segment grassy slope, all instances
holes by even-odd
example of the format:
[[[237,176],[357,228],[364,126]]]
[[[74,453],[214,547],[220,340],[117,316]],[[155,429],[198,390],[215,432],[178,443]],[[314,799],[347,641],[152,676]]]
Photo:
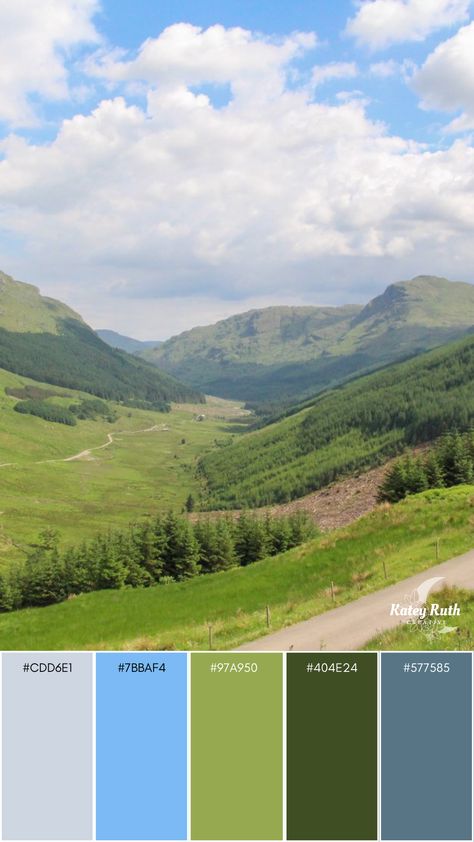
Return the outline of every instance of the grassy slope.
[[[334,607],[327,589],[332,579],[337,587],[336,604],[342,604],[435,564],[434,547],[436,538],[441,537],[441,561],[459,554],[474,546],[473,514],[474,486],[464,486],[448,490],[426,492],[394,506],[384,506],[349,527],[319,538],[302,547],[247,567],[202,577],[190,581],[140,590],[105,591],[81,596],[48,608],[26,610],[0,616],[0,640],[3,649],[82,649],[87,648],[122,649],[205,649],[208,645],[208,622],[213,624],[214,648],[229,648],[266,633],[265,606],[270,605],[273,629],[292,624]],[[388,570],[388,579],[384,578],[382,561]]]
[[[208,483],[210,508],[268,504],[295,498],[323,486],[338,476],[381,463],[405,445],[430,440],[446,429],[465,426],[474,420],[474,399],[472,393],[472,381],[474,377],[474,338],[470,337],[368,376],[326,393],[316,399],[311,407],[250,434],[230,447],[220,449],[202,460],[202,469]]]
[[[450,282],[445,279],[421,276],[410,281],[394,284],[363,308],[357,306],[333,308],[303,307],[273,307],[237,315],[211,326],[195,328],[167,341],[159,349],[143,352],[144,356],[185,382],[213,393],[261,403],[267,401],[278,403],[299,400],[357,374],[372,370],[390,362],[456,339],[469,329],[474,321],[474,285]]]
[[[80,421],[74,428],[14,412],[15,399],[5,395],[5,387],[34,383],[25,378],[0,370],[0,464],[11,462],[18,463],[10,467],[0,467],[1,494],[0,499],[0,560],[4,561],[21,554],[14,544],[22,546],[35,538],[47,525],[59,529],[65,540],[78,540],[110,526],[125,525],[147,513],[171,507],[180,509],[189,493],[200,491],[194,472],[197,456],[213,445],[215,437],[225,439],[229,425],[223,418],[229,411],[229,406],[219,406],[214,418],[212,403],[207,408],[205,421],[194,421],[195,413],[204,411],[202,406],[190,406],[163,413],[124,408],[113,404],[121,417],[113,424],[102,421]],[[94,452],[91,459],[45,464],[33,464],[42,460],[61,459],[106,442],[108,433],[142,430],[155,425],[166,425],[168,431],[122,436],[110,447]],[[69,404],[73,398],[53,399]],[[77,397],[81,394],[67,389],[67,394]]]
[[[49,333],[54,335],[59,333],[58,324],[62,319],[73,319],[83,324],[81,317],[71,309],[58,300],[40,296],[38,288],[32,285],[19,282],[0,271],[0,327],[13,332]]]

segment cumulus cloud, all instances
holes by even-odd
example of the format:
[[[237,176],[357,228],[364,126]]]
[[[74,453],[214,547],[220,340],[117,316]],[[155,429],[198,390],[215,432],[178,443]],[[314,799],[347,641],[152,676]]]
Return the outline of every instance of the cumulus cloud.
[[[146,80],[146,104],[132,104],[125,93],[101,102],[90,112],[64,121],[54,141],[42,146],[11,134],[0,146],[0,224],[10,237],[23,244],[22,258],[7,267],[26,280],[45,282],[45,291],[62,297],[90,317],[95,312],[101,323],[124,330],[127,322],[141,335],[161,337],[184,325],[170,302],[181,297],[189,327],[206,310],[220,313],[218,300],[224,301],[226,312],[244,309],[248,300],[288,300],[292,295],[326,304],[354,298],[353,279],[371,278],[375,288],[356,292],[359,300],[380,289],[380,266],[394,278],[429,271],[452,275],[455,267],[474,271],[474,248],[472,241],[474,150],[464,141],[456,141],[449,150],[433,151],[388,133],[386,127],[368,117],[363,100],[351,98],[331,105],[318,100],[304,79],[285,84],[303,50],[311,50],[315,40],[295,35],[277,44],[246,32],[216,28],[220,43],[229,43],[232,60],[227,63],[216,48],[203,71],[200,45],[207,32],[186,26],[186,43],[193,41],[196,52],[185,49],[167,83],[165,70],[133,71],[126,66],[137,59],[111,57],[106,74],[125,73],[125,81]],[[204,80],[233,85],[229,103],[217,106],[200,88]],[[168,30],[166,37],[176,44],[183,36],[183,24]],[[34,267],[34,276],[24,274],[27,266]]]
[[[453,131],[460,131],[474,128],[474,22],[458,30],[455,36],[437,46],[413,78],[413,84],[422,99],[422,107],[450,112],[462,110],[462,114],[451,123],[449,128]]]
[[[0,0],[0,49],[1,63],[0,86],[0,120],[15,126],[33,125],[36,121],[35,109],[30,100],[31,95],[40,96],[48,100],[65,100],[69,96],[68,74],[65,64],[65,57],[72,48],[84,42],[97,43],[100,39],[91,20],[98,7],[98,0],[43,0],[39,3],[28,0]]]
[[[346,33],[355,38],[360,46],[368,46],[371,50],[383,50],[397,43],[421,41],[437,30],[464,22],[469,18],[470,0],[362,0],[356,15],[347,22]]]
[[[130,58],[122,51],[113,50],[99,52],[86,62],[86,69],[90,74],[116,82],[144,82],[170,90],[207,83],[230,84],[234,93],[280,92],[284,84],[286,67],[296,58],[316,46],[317,40],[315,33],[297,32],[279,39],[258,36],[240,27],[226,28],[218,24],[205,29],[186,23],[179,23],[168,27],[156,38],[148,38],[139,49],[137,56]]]
[[[327,64],[314,67],[312,71],[312,81],[314,85],[319,85],[334,79],[353,78],[358,75],[358,70],[357,65],[353,62],[334,62]]]

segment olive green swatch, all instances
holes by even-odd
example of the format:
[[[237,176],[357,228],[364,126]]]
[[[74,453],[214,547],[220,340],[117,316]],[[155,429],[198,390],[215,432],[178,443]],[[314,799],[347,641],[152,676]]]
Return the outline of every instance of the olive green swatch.
[[[191,838],[198,840],[282,840],[283,760],[283,720],[282,653],[252,654],[214,653],[192,653],[191,658]],[[210,671],[213,664],[255,664],[257,671],[237,672],[228,667],[220,671]]]
[[[335,654],[319,653],[290,653],[287,657],[287,839],[292,840],[371,840],[377,838],[377,654]]]

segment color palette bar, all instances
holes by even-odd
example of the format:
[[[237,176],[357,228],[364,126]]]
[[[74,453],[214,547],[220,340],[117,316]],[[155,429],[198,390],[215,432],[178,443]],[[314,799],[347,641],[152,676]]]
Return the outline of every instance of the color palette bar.
[[[187,838],[187,659],[185,653],[121,654],[103,654],[97,656],[96,677],[97,840],[182,840]]]
[[[382,657],[382,840],[472,840],[472,656],[467,653],[423,653],[385,653]]]
[[[282,705],[282,669],[283,659],[281,654],[258,654],[247,660],[238,655],[226,654],[193,654],[191,658],[191,838],[197,840],[282,840],[283,772]]]
[[[473,654],[460,652],[241,653],[237,652],[2,653],[2,840],[193,840],[272,840],[357,841],[473,840],[473,692]]]
[[[289,654],[287,661],[287,839],[293,840],[377,840],[377,654]],[[325,809],[315,809],[315,796],[320,803]]]

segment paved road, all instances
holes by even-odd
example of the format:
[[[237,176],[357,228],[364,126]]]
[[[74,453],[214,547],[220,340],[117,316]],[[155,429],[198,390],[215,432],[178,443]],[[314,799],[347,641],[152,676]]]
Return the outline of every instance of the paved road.
[[[447,584],[474,590],[474,549],[462,555],[437,565],[388,587],[342,606],[243,645],[238,649],[245,650],[289,650],[316,651],[323,649],[330,651],[359,649],[378,633],[397,626],[403,619],[396,616],[390,616],[391,604],[412,602],[424,594],[429,586],[429,579],[439,579],[430,590],[434,590]],[[420,589],[414,600],[409,596]],[[455,625],[455,617],[452,621],[447,618],[448,622]]]

